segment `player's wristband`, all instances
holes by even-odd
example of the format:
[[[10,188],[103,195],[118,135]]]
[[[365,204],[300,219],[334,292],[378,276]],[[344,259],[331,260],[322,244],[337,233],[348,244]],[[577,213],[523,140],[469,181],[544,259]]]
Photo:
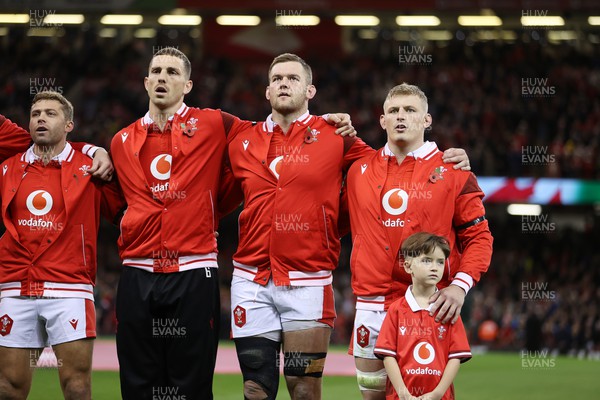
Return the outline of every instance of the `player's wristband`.
[[[99,148],[100,150],[100,147],[92,145],[86,144],[88,145],[84,145],[82,149],[82,153],[93,159],[94,155]]]
[[[465,291],[465,294],[468,294],[469,290],[473,287],[474,283],[472,277],[467,274],[463,272],[458,272],[455,276],[451,284],[455,285],[461,288]]]

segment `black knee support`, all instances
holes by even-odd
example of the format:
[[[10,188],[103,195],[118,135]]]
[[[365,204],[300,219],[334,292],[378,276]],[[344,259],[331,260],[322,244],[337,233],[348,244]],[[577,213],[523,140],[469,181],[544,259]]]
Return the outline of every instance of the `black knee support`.
[[[236,350],[242,373],[244,382],[248,381],[252,381],[260,385],[268,396],[267,399],[275,399],[277,394],[279,382],[279,359],[280,343],[264,338],[254,337],[243,338],[235,339]]]
[[[308,353],[291,351],[291,352],[284,352],[284,374],[287,376],[297,376],[299,377],[306,376],[319,378],[322,377],[326,355],[328,353]]]

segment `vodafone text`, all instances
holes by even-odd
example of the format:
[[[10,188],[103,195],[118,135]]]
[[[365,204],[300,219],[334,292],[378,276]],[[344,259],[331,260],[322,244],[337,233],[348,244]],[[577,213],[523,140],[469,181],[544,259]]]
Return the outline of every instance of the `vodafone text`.
[[[432,369],[428,367],[424,368],[421,367],[417,368],[405,369],[405,374],[408,375],[429,375],[440,376],[442,375],[442,371],[436,369]]]
[[[27,219],[18,219],[17,223],[20,226],[28,226],[32,231],[39,230],[48,230],[59,231],[63,230],[63,223],[59,223],[55,222],[56,216],[47,216],[43,218],[36,218],[32,216],[31,218]]]

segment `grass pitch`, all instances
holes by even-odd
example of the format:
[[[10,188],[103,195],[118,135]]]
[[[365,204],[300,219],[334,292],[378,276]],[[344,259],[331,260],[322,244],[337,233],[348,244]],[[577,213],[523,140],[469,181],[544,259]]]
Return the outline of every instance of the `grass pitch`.
[[[523,359],[518,353],[496,354],[477,355],[461,367],[455,385],[457,398],[461,400],[554,400],[577,399],[600,399],[600,361],[591,361],[560,357],[534,361]],[[32,400],[59,400],[63,398],[59,387],[57,369],[38,369],[34,375],[32,389],[28,398]],[[354,377],[325,376],[323,387],[323,400],[357,400],[361,399]],[[120,398],[118,372],[96,371],[93,374],[93,399],[98,400],[115,400]],[[242,400],[242,379],[240,375],[221,375],[215,376],[214,387],[215,400]],[[289,399],[285,383],[282,378],[278,399]]]

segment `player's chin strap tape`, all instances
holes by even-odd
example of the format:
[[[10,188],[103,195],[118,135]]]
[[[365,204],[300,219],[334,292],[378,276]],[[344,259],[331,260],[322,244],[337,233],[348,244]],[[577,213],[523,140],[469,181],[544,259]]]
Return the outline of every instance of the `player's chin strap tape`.
[[[358,369],[356,369],[357,380],[359,388],[362,391],[368,390],[369,391],[385,392],[386,386],[387,374],[385,369],[381,369],[377,371],[369,372],[364,372]]]
[[[467,228],[475,225],[482,222],[487,219],[486,218],[485,215],[483,215],[473,220],[459,226],[456,226],[455,229],[457,231],[463,230]]]
[[[326,356],[327,352],[317,353],[308,353],[291,351],[293,352],[284,352],[284,375],[289,376],[298,376],[300,377],[305,376],[318,378],[322,377]]]
[[[277,394],[279,382],[279,359],[280,343],[269,339],[258,337],[243,338],[235,339],[237,353],[244,382],[251,381],[259,385],[267,396],[264,400],[275,400]]]

